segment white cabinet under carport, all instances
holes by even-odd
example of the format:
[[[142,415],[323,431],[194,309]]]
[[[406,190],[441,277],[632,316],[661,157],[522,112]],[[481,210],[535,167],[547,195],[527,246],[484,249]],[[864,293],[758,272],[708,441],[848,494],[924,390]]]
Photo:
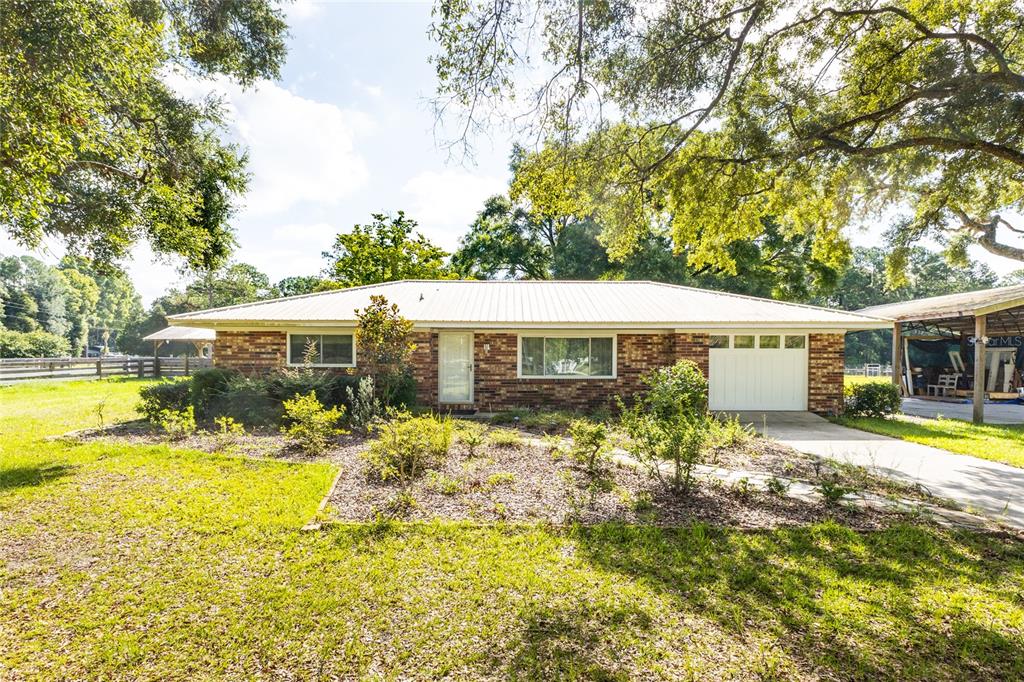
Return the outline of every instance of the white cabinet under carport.
[[[709,406],[712,411],[806,411],[808,404],[808,362],[807,339],[805,334],[768,333],[764,334],[723,334],[710,336],[709,363]]]

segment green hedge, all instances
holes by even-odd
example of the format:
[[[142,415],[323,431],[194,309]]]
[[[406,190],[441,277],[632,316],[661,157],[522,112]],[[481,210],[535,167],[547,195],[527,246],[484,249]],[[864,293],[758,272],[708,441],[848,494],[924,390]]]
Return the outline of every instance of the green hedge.
[[[43,331],[22,332],[7,330],[0,330],[0,358],[38,358],[67,356],[70,352],[70,343],[63,337]]]

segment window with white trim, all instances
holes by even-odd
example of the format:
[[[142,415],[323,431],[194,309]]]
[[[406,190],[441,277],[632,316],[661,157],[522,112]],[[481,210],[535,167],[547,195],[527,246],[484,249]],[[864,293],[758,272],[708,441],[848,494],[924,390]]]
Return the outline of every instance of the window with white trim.
[[[520,375],[525,377],[602,378],[611,378],[615,377],[614,366],[615,360],[614,337],[522,336],[520,346]]]
[[[301,365],[306,363],[308,357],[310,364],[317,366],[340,367],[349,367],[354,366],[354,334],[289,334],[288,355],[288,363],[292,365]]]

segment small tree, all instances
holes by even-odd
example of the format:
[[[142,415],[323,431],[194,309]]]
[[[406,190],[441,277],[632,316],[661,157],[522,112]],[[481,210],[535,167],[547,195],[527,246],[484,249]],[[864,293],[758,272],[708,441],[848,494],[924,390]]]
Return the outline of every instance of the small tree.
[[[693,469],[700,461],[708,435],[710,418],[707,411],[707,380],[694,362],[682,360],[672,366],[655,370],[644,375],[641,380],[650,390],[630,409],[623,409],[622,424],[630,438],[632,454],[646,467],[651,474],[677,494],[685,494],[690,490]]]
[[[411,340],[413,323],[400,315],[397,304],[390,304],[384,296],[374,295],[368,307],[357,312],[358,326],[356,332],[356,338],[360,355],[369,367],[384,404],[392,405],[402,387],[411,381],[409,359],[416,346]]]

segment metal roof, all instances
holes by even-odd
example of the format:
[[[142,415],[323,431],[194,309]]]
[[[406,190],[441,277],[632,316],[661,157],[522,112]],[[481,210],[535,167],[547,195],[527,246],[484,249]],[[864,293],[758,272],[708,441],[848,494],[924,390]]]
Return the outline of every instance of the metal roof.
[[[934,320],[988,314],[1024,305],[1024,285],[1009,286],[927,298],[904,302],[868,307],[857,312],[862,314],[889,318],[901,321],[913,321]]]
[[[215,340],[216,334],[215,330],[207,328],[203,328],[182,326],[170,326],[146,336],[141,340],[146,341],[211,341]]]
[[[892,322],[861,314],[647,281],[546,281],[404,280],[258,302],[170,316],[169,324],[210,327],[325,326],[355,322],[357,310],[367,307],[371,296],[380,295],[398,306],[402,315],[420,327],[500,328],[505,327],[597,327],[696,328],[767,326],[845,329],[887,328]]]

